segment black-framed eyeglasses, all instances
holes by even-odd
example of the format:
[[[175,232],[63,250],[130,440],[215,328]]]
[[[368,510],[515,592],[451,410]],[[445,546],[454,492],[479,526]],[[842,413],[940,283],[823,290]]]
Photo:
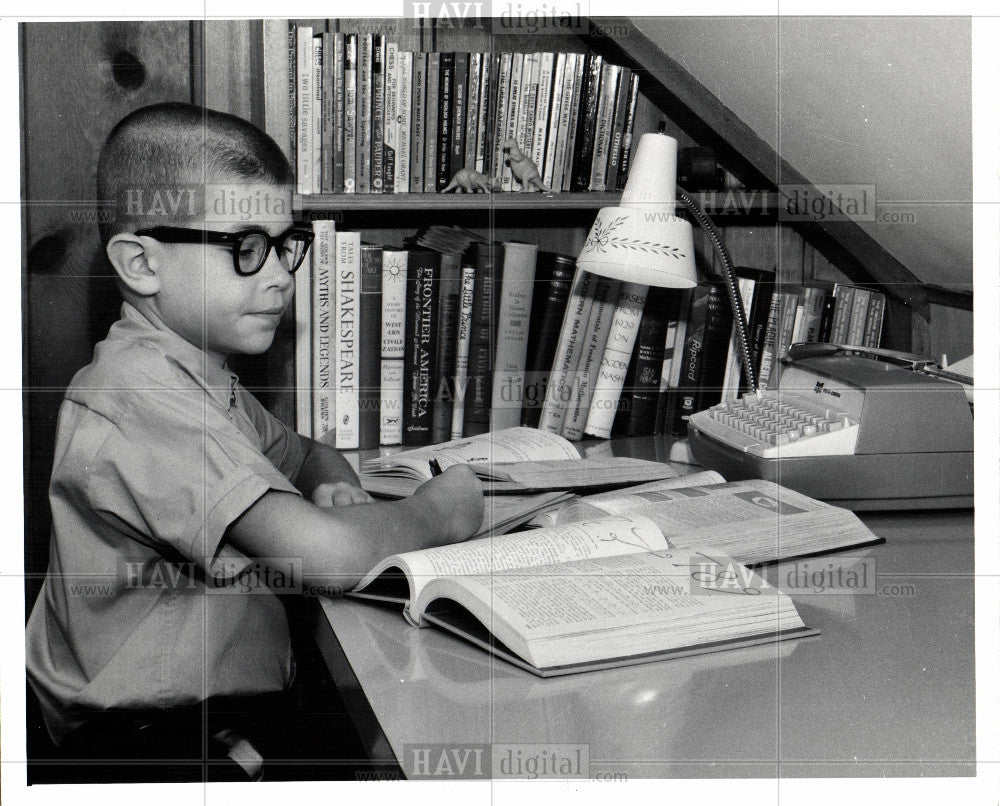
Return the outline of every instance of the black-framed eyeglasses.
[[[289,272],[293,273],[300,267],[315,235],[310,227],[296,225],[273,237],[258,229],[249,229],[231,233],[226,232],[163,226],[139,230],[135,234],[139,236],[147,236],[165,243],[198,243],[224,245],[232,249],[235,272],[242,276],[254,275],[263,267],[272,247],[276,250],[278,257]]]

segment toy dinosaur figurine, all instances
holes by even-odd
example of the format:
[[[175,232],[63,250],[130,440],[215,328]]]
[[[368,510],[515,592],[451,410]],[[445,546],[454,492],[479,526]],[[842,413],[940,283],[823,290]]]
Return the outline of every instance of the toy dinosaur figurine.
[[[469,168],[463,168],[456,172],[446,187],[441,192],[448,192],[454,190],[459,193],[464,192],[468,193],[483,192],[488,193],[495,189],[494,182],[476,170]]]
[[[507,161],[511,168],[512,174],[521,184],[521,192],[531,192],[538,190],[550,192],[550,188],[543,183],[538,170],[536,166],[526,154],[520,149],[519,145],[515,139],[509,138],[503,143],[503,149],[507,156]]]

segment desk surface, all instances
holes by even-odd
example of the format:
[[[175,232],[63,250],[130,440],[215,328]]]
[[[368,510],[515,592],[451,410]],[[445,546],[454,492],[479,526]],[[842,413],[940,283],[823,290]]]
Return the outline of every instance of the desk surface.
[[[792,595],[805,623],[822,631],[820,637],[545,680],[516,668],[438,630],[410,628],[397,610],[351,600],[325,600],[316,631],[319,644],[374,760],[397,761],[406,775],[412,774],[412,745],[585,744],[590,776],[625,773],[629,778],[816,776],[950,776],[974,774],[975,740],[973,517],[971,512],[865,514],[863,519],[886,544],[850,553],[867,556],[877,575],[876,593]],[[792,563],[766,568],[768,580],[785,587]],[[614,452],[653,457],[653,447],[623,441]],[[812,570],[842,555],[811,559]]]

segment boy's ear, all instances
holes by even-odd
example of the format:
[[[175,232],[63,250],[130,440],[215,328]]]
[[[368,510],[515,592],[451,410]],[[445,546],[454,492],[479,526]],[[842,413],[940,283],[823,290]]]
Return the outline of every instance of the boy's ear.
[[[150,296],[160,291],[160,280],[148,257],[146,245],[149,240],[127,232],[117,234],[110,239],[106,247],[108,257],[117,274],[128,289],[139,296]]]

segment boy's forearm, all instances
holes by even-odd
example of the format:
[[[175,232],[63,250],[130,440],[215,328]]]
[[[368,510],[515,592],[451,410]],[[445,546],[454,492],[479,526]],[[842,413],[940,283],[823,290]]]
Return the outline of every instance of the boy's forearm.
[[[356,473],[340,452],[330,446],[317,441],[303,438],[307,445],[308,449],[305,459],[293,483],[305,497],[310,497],[319,484],[342,481],[357,486],[361,486]]]

